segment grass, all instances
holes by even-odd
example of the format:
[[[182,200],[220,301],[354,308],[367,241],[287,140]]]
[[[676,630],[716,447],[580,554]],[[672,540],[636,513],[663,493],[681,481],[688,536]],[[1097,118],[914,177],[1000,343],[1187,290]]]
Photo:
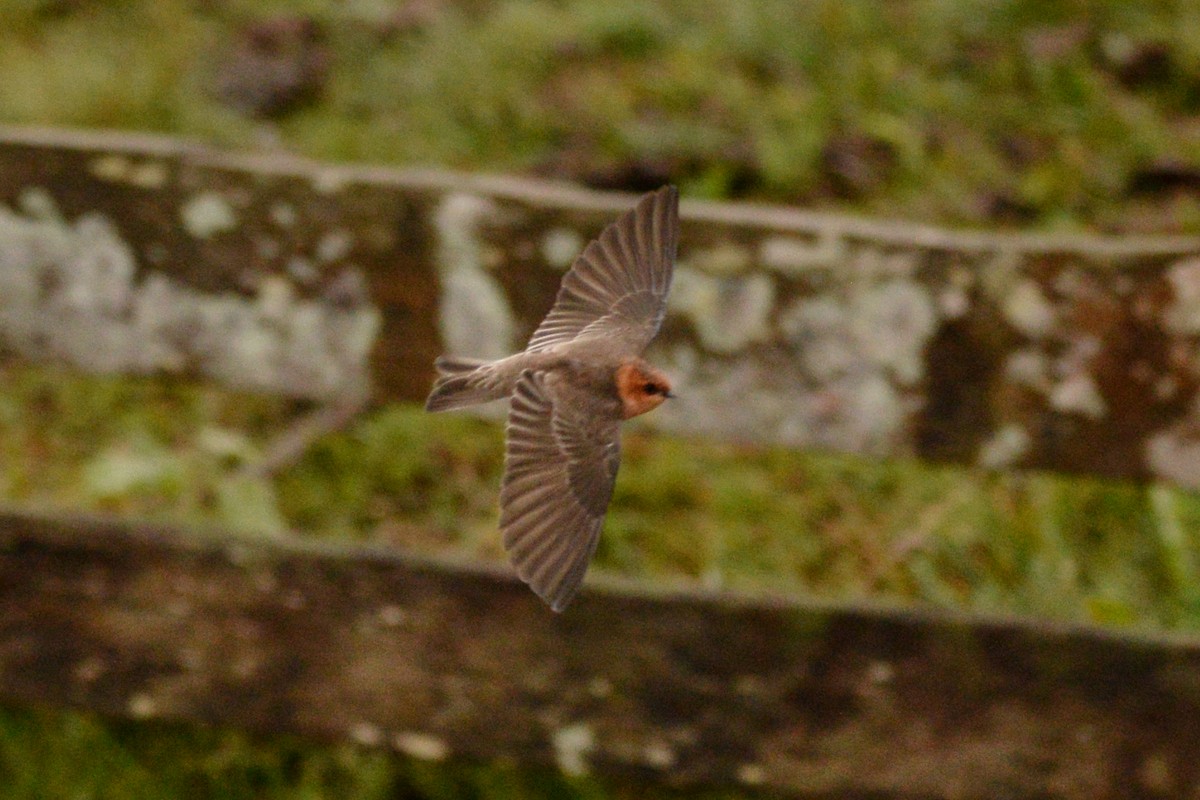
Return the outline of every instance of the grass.
[[[1200,155],[1194,119],[1200,104],[1200,13],[1190,4],[1098,0],[1087,4],[1012,2],[773,0],[701,6],[681,0],[579,0],[412,4],[408,13],[372,0],[341,4],[255,0],[94,3],[83,0],[0,0],[0,11],[10,23],[0,33],[0,121],[160,130],[244,148],[264,142],[316,157],[538,173],[601,185],[643,188],[673,179],[691,196],[747,197],[947,223],[1200,232]],[[217,92],[240,33],[254,20],[312,19],[328,56],[314,96],[259,120],[237,113]],[[131,37],[155,47],[128,47]]]
[[[683,793],[636,783],[565,777],[553,769],[464,762],[434,765],[352,745],[323,745],[288,736],[258,737],[239,732],[173,724],[107,720],[71,711],[34,710],[0,706],[0,787],[6,800],[177,800],[181,798],[219,798],[225,800],[313,800],[349,798],[359,800],[481,800],[510,797],[525,800],[597,800],[601,798],[663,800],[685,797],[707,800],[747,798],[753,795],[708,791]]]

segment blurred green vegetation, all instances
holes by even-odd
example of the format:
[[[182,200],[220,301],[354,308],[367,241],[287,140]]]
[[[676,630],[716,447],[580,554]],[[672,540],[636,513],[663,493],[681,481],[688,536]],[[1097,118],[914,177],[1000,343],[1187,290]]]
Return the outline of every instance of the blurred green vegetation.
[[[1016,474],[685,439],[655,434],[634,424],[624,435],[622,467],[596,560],[597,569],[661,582],[836,599],[871,598],[1121,625],[1200,630],[1200,577],[1194,555],[1200,547],[1200,496],[1180,490],[1049,474]],[[224,526],[245,535],[337,537],[434,553],[465,552],[482,559],[504,559],[496,527],[498,490],[503,463],[502,425],[462,414],[429,415],[416,405],[391,404],[357,417],[347,429],[325,437],[276,477],[256,477],[245,470],[297,412],[290,400],[246,395],[165,379],[88,377],[57,368],[10,365],[0,368],[0,502],[43,509],[85,509],[174,522]]]
[[[646,189],[672,179],[690,196],[749,197],[955,224],[995,224],[1200,232],[1200,5],[1175,2],[984,0],[834,0],[695,3],[684,0],[502,0],[385,2],[122,0],[0,0],[0,119],[11,122],[148,129],[194,136],[233,147],[277,146],[320,158],[527,172],[622,188]],[[265,84],[303,84],[287,99],[264,100]]]
[[[178,800],[182,798],[217,798],[225,800],[485,800],[514,797],[524,800],[732,800],[756,795],[715,790],[685,793],[636,783],[565,777],[555,769],[461,762],[451,766],[401,758],[379,750],[347,745],[323,745],[288,736],[257,737],[239,732],[173,724],[108,720],[74,712],[31,710],[0,706],[0,790],[6,800]]]
[[[0,122],[162,131],[238,148],[279,148],[319,158],[520,172],[636,190],[673,180],[690,196],[760,199],[948,224],[1200,233],[1200,5],[1173,1],[775,0],[706,4],[675,0],[346,0],[0,0]],[[657,580],[841,599],[866,597],[1124,625],[1200,629],[1200,499],[1182,491],[1045,475],[1006,475],[666,438],[632,427],[596,567]],[[242,471],[297,410],[287,402],[152,379],[85,378],[54,369],[1,365],[0,370],[0,501],[34,508],[85,509],[225,526],[253,535],[345,536],[433,552],[452,547],[485,558],[502,558],[494,524],[503,439],[497,424],[399,406],[375,410],[320,443],[276,479],[253,478]],[[0,790],[12,798],[322,797],[383,798],[644,797],[646,791],[497,766],[420,764],[379,752],[192,728],[110,721],[74,712],[0,708]],[[279,99],[254,94],[275,72],[245,54],[265,42],[283,73],[295,66],[301,88]]]

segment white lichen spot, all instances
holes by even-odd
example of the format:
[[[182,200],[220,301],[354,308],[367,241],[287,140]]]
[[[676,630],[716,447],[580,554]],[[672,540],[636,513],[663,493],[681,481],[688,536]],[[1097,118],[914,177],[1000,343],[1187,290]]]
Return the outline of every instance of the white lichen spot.
[[[259,287],[258,298],[258,309],[263,319],[281,322],[287,317],[294,301],[294,290],[290,282],[281,276],[273,275],[268,275],[262,281]]]
[[[408,618],[408,612],[400,606],[393,604],[387,604],[376,610],[376,619],[381,626],[386,627],[397,627],[405,623]]]
[[[891,370],[901,384],[913,384],[923,377],[925,345],[936,329],[937,319],[933,304],[926,289],[916,283],[904,280],[894,280],[857,295],[851,324],[855,338],[864,352],[872,362]]]
[[[1026,428],[1014,423],[1001,427],[981,446],[977,459],[980,466],[989,469],[1000,469],[1012,466],[1027,454],[1032,444],[1032,439]]]
[[[860,376],[853,376],[845,386],[853,388],[843,394],[844,402],[840,417],[839,448],[855,452],[882,454],[889,453],[896,443],[893,439],[903,420],[904,414],[899,395],[891,383],[878,373],[873,372]]]
[[[758,786],[764,784],[767,778],[766,770],[762,765],[755,763],[746,763],[739,766],[737,772],[737,778],[741,783],[752,786]]]
[[[643,763],[656,769],[668,769],[675,764],[677,757],[675,752],[669,743],[659,740],[651,742],[644,747],[642,755]]]
[[[343,169],[331,166],[318,167],[312,174],[311,184],[315,192],[319,194],[335,194],[343,190],[351,181],[350,175]]]
[[[783,415],[776,427],[775,439],[798,446],[824,448],[840,451],[882,455],[892,452],[899,442],[906,411],[904,399],[880,370],[854,370],[825,384],[815,391],[806,392],[788,403],[769,410],[772,416]]]
[[[144,189],[159,189],[166,185],[169,177],[169,171],[165,163],[154,160],[149,160],[132,166],[128,175],[128,182],[133,186]]]
[[[716,280],[693,270],[686,263],[680,263],[675,266],[671,292],[668,297],[668,307],[671,312],[695,319],[713,311],[717,302],[718,286]]]
[[[867,668],[865,676],[866,680],[871,684],[876,685],[883,685],[892,682],[895,676],[895,667],[889,662],[881,660],[871,662]]]
[[[832,296],[820,295],[813,298],[802,298],[781,314],[779,325],[781,331],[794,346],[807,373],[820,382],[826,382],[850,371],[862,358],[851,335],[848,309],[842,301]]]
[[[673,290],[669,303],[672,310],[689,318],[707,349],[721,353],[735,352],[750,344],[768,339],[770,334],[770,315],[775,301],[775,286],[771,278],[763,274],[750,275],[743,278],[717,278],[685,267],[676,269]]]
[[[567,270],[583,250],[585,243],[581,235],[575,230],[564,227],[556,227],[545,234],[541,246],[541,255],[545,262],[554,269]]]
[[[828,232],[820,234],[815,242],[808,242],[798,238],[789,236],[771,236],[764,239],[759,252],[759,260],[766,267],[788,275],[798,275],[811,270],[834,268],[846,259],[847,249],[841,236]]]
[[[483,358],[499,358],[512,353],[515,324],[501,286],[487,271],[483,263],[483,246],[477,232],[481,220],[494,211],[492,204],[484,198],[467,194],[450,194],[442,202],[436,212],[434,220],[438,235],[438,260],[442,289],[439,319],[443,341],[450,353]]]
[[[239,387],[279,391],[315,398],[338,396],[368,383],[368,355],[380,323],[379,313],[359,296],[309,300],[297,297],[287,277],[273,276],[264,280],[257,298],[250,300],[237,293],[205,293],[177,283],[158,271],[141,277],[133,251],[107,217],[88,213],[72,224],[43,209],[44,218],[27,218],[0,207],[0,336],[6,348],[34,358],[55,358],[92,371],[154,372],[194,367],[206,376]]]
[[[1013,352],[1006,358],[1004,365],[1004,374],[1007,380],[1015,385],[1022,386],[1041,392],[1047,391],[1050,384],[1050,368],[1047,358],[1041,351],[1034,349],[1021,349]]]
[[[1200,487],[1200,439],[1176,427],[1156,433],[1147,439],[1145,452],[1147,466],[1154,475],[1169,480],[1182,486],[1195,489]]]
[[[132,250],[121,238],[110,222],[102,216],[89,214],[80,218],[75,226],[77,249],[68,266],[70,273],[66,278],[59,296],[62,301],[74,308],[104,315],[118,316],[125,313],[131,302],[133,281],[136,265]]]
[[[1075,372],[1062,379],[1050,392],[1048,400],[1052,408],[1065,413],[1080,414],[1096,420],[1103,417],[1107,411],[1107,406],[1091,375],[1085,372]]]
[[[114,153],[106,153],[93,158],[88,165],[88,171],[98,179],[110,182],[121,182],[125,180],[129,170],[130,162],[128,158],[122,155]]]
[[[36,220],[51,222],[62,222],[62,217],[51,193],[43,187],[35,186],[27,188],[20,193],[17,202],[18,208],[26,215]]]
[[[353,237],[350,232],[342,229],[337,229],[325,233],[316,244],[316,260],[326,263],[337,261],[346,257],[350,252],[353,246]]]
[[[1166,273],[1173,293],[1172,302],[1165,311],[1164,320],[1167,328],[1174,333],[1186,335],[1194,335],[1200,332],[1200,257],[1194,257],[1173,264]]]
[[[689,266],[702,272],[719,277],[727,277],[741,274],[748,270],[752,262],[751,254],[746,248],[731,242],[725,241],[711,248],[693,252],[689,260]]]
[[[136,693],[130,697],[127,703],[127,711],[132,718],[139,719],[146,719],[156,715],[158,711],[157,705],[153,698],[144,693]]]
[[[354,723],[349,732],[350,739],[356,743],[363,746],[372,747],[377,746],[384,741],[384,732],[377,726],[373,724],[365,722]]]
[[[181,209],[181,220],[185,230],[192,236],[199,239],[207,239],[217,234],[233,230],[237,225],[237,219],[232,206],[226,199],[216,192],[201,192],[190,198]]]
[[[556,763],[564,774],[575,777],[585,775],[588,771],[587,758],[595,747],[595,737],[590,726],[583,722],[566,726],[553,733],[552,740]]]
[[[1031,338],[1041,338],[1050,334],[1054,327],[1056,319],[1055,309],[1036,282],[1027,278],[1020,281],[1008,293],[1003,302],[1002,309],[1006,320],[1019,332]]]
[[[796,350],[807,372],[820,382],[865,369],[884,369],[889,371],[901,385],[914,384],[924,376],[924,349],[938,325],[937,313],[927,290],[915,283],[905,280],[892,280],[860,289],[847,299],[826,295],[802,299],[781,314],[779,324],[781,331]]]
[[[121,154],[107,153],[96,157],[89,162],[88,171],[97,179],[113,183],[126,183],[143,189],[159,189],[167,183],[170,173],[166,164],[157,160],[146,160],[138,163]]]
[[[403,731],[396,733],[393,737],[393,745],[399,751],[411,757],[428,761],[441,761],[448,757],[451,750],[444,740],[431,734],[413,731]]]
[[[970,311],[970,296],[964,288],[956,285],[950,285],[941,290],[938,294],[937,300],[938,310],[943,317],[949,320],[955,320],[963,317]]]

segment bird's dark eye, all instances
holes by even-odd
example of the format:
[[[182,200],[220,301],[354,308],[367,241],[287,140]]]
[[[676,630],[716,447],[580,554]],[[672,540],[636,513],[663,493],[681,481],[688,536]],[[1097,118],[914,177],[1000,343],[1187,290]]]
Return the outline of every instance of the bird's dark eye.
[[[659,388],[656,384],[652,383],[646,383],[643,388],[643,391],[647,394],[657,394],[660,392]]]

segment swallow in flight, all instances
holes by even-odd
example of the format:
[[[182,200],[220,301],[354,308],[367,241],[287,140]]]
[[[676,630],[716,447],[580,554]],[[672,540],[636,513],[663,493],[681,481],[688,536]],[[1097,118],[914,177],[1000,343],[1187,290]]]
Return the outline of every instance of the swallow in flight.
[[[672,396],[669,378],[640,357],[661,326],[671,282],[678,237],[678,192],[669,185],[647,195],[590,243],[564,276],[555,303],[522,352],[493,362],[444,355],[435,362],[439,374],[426,404],[427,411],[444,411],[505,398],[509,400],[505,467],[500,498],[502,541],[518,576],[555,611],[561,612],[577,593],[596,548],[620,462],[620,422],[653,410]]]

